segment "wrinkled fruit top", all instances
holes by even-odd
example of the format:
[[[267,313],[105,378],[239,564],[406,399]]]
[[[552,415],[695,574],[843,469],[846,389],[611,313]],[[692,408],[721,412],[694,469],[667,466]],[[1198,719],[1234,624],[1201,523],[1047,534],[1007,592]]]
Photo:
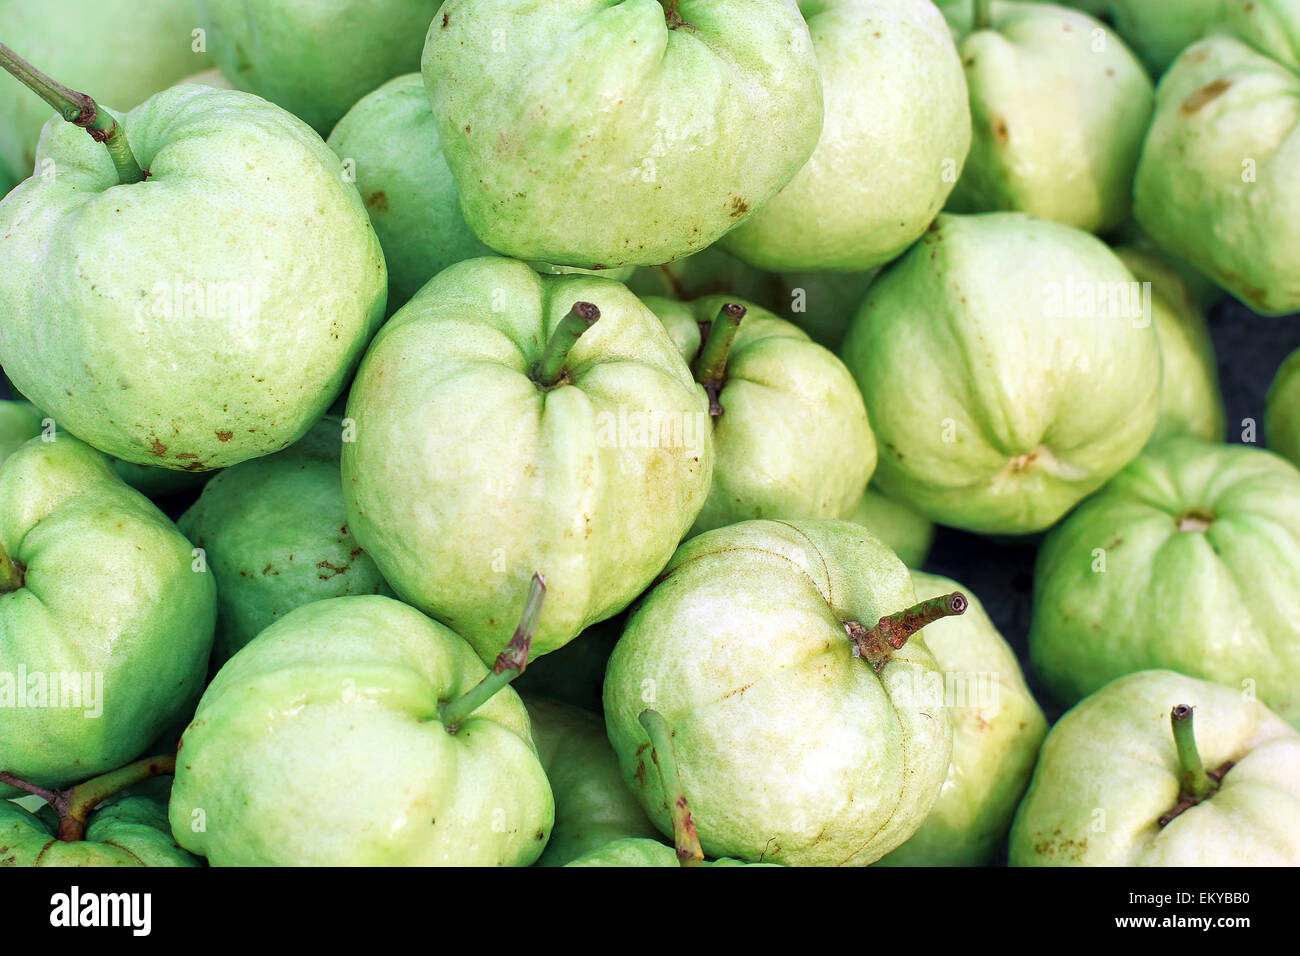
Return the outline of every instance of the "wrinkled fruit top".
[[[743,300],[717,295],[685,303],[663,298],[646,298],[644,303],[657,314],[687,362],[693,361],[701,346],[701,324],[715,322],[724,303],[737,303],[747,308],[726,362],[726,376],[717,398],[723,412],[712,419],[715,460],[712,488],[691,532],[696,533],[754,518],[833,519],[844,517],[859,501],[876,464],[876,447],[859,390],[842,362],[793,324]]]
[[[521,614],[531,575],[540,571],[549,587],[532,650],[533,659],[567,643],[585,627],[623,609],[661,569],[703,505],[714,466],[706,397],[655,316],[618,282],[585,276],[542,277],[522,262],[485,257],[458,263],[439,274],[383,328],[363,362],[350,394],[346,415],[355,422],[355,441],[344,443],[342,466],[350,529],[398,594],[456,630],[491,662]],[[601,315],[573,345],[558,381],[549,387],[534,379],[534,369],[552,333],[577,301],[595,304]]]
[[[485,244],[510,256],[589,268],[662,263],[701,250],[767,202],[797,173],[816,146],[823,116],[821,83],[807,27],[792,0],[682,0],[671,5],[654,0],[567,0],[542,4],[512,0],[448,0],[430,25],[422,66],[444,152],[459,185],[466,219]]]
[[[48,805],[33,813],[10,801],[0,801],[0,866],[84,867],[201,866],[202,862],[179,846],[172,838],[165,807],[152,799],[136,796],[120,798],[100,807],[89,815],[83,841],[63,842],[56,839],[59,821]]]
[[[750,521],[705,533],[686,542],[632,613],[607,669],[604,699],[607,728],[625,779],[663,833],[671,832],[665,798],[638,715],[648,705],[660,712],[673,732],[681,781],[706,855],[794,865],[866,865],[900,844],[921,825],[937,798],[951,757],[952,729],[945,708],[928,703],[916,690],[938,670],[920,631],[877,672],[854,653],[844,625],[852,620],[870,629],[880,618],[916,603],[908,570],[887,547],[859,526],[845,522]]]
[[[191,545],[155,506],[115,476],[105,456],[62,432],[52,442],[35,437],[7,459],[0,471],[0,543],[22,570],[22,586],[0,596],[0,768],[41,787],[61,787],[121,766],[142,753],[166,726],[189,711],[202,689],[212,642],[216,607],[214,579],[196,564]]]
[[[53,161],[57,174],[30,178],[0,203],[0,295],[0,362],[18,389],[65,428],[101,450],[127,461],[189,471],[211,470],[281,449],[299,437],[329,408],[383,315],[387,281],[382,253],[354,186],[342,180],[339,160],[301,120],[249,94],[188,84],[163,91],[118,119],[148,179],[122,186],[106,149],[70,123],[53,118],[43,133],[39,157]]]
[[[1020,534],[1046,529],[1139,453],[1157,422],[1161,370],[1157,336],[1142,306],[1141,286],[1102,241],[1077,230],[1020,214],[998,213],[976,216],[940,215],[923,239],[872,283],[841,350],[860,387],[881,452],[874,481],[881,490],[939,523],[988,534]]]
[[[542,853],[554,818],[551,792],[530,737],[528,715],[514,691],[505,687],[474,711],[454,735],[440,721],[439,703],[460,697],[488,673],[470,647],[453,632],[389,597],[341,597],[299,607],[270,627],[228,661],[208,687],[182,739],[169,811],[173,834],[181,845],[217,865],[529,865]]]
[[[1014,822],[1010,840],[1010,865],[1161,866],[1300,866],[1300,735],[1262,704],[1245,698],[1239,689],[1212,684],[1169,671],[1144,671],[1119,679],[1076,706],[1053,727],[1044,744],[1033,780]],[[1218,791],[1161,827],[1158,821],[1180,801],[1180,765],[1170,723],[1170,709],[1183,704],[1193,707],[1196,744],[1207,772],[1232,762]]]

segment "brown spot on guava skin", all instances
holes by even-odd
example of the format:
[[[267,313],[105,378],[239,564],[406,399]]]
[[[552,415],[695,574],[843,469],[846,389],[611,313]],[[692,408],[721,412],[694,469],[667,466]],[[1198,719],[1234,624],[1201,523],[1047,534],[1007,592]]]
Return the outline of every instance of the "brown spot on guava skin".
[[[316,564],[316,567],[322,569],[322,573],[318,574],[318,578],[322,580],[327,580],[344,573],[348,571],[351,567],[350,563],[338,567],[327,560],[322,560]]]
[[[999,117],[994,128],[994,133],[997,140],[1001,143],[1005,143],[1009,142],[1009,132],[1006,122],[1004,118]]]
[[[1196,113],[1206,105],[1221,96],[1231,85],[1231,81],[1221,78],[1193,92],[1183,103],[1181,107],[1181,112],[1187,115],[1192,115]]]
[[[442,17],[441,28],[443,29],[447,29],[449,24],[449,13],[444,12]]]
[[[379,190],[367,197],[365,201],[366,207],[377,212],[387,212],[389,208],[388,200],[385,191]]]
[[[737,196],[732,198],[730,206],[732,218],[739,218],[747,213],[749,206],[747,202],[742,198]]]
[[[162,457],[167,454],[167,446],[155,437],[150,439],[151,445],[151,451],[155,456]]]
[[[233,431],[216,431],[216,437],[223,442],[227,442],[233,438]]]
[[[743,696],[743,693],[754,685],[758,681],[751,681],[745,685],[734,690],[725,695],[722,699],[724,700],[732,696],[736,696],[738,695]]]

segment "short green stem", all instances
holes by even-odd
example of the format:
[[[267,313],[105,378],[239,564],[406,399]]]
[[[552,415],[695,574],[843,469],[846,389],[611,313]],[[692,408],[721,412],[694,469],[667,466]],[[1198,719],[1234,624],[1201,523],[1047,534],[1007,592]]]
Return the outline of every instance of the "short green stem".
[[[10,557],[7,550],[0,543],[0,593],[7,593],[19,590],[24,587],[25,579],[25,570],[21,563]]]
[[[1194,737],[1193,709],[1190,705],[1181,704],[1174,707],[1171,712],[1172,729],[1181,769],[1180,782],[1182,791],[1199,801],[1204,799],[1216,789],[1216,785],[1206,772]]]
[[[46,75],[7,46],[0,42],[0,65],[52,107],[64,120],[86,129],[93,139],[104,144],[114,164],[121,185],[142,182],[148,176],[141,168],[130,147],[124,132],[113,116],[100,110],[94,100],[86,94],[72,90]]]
[[[542,355],[533,369],[532,378],[543,388],[552,388],[563,383],[566,378],[566,364],[570,351],[581,337],[600,317],[600,311],[593,303],[577,301],[553,331]]]
[[[878,674],[894,651],[901,649],[913,635],[924,627],[942,618],[963,614],[969,605],[968,599],[960,592],[954,592],[920,602],[899,612],[881,617],[870,630],[855,621],[845,622],[845,629],[855,646],[853,655],[864,657]]]
[[[1225,776],[1234,766],[1233,761],[1226,761],[1213,771],[1206,771],[1194,737],[1193,707],[1181,703],[1171,710],[1171,724],[1179,765],[1179,792],[1178,799],[1174,806],[1159,818],[1158,825],[1162,828],[1167,826],[1183,813],[1209,798],[1218,790]]]
[[[973,0],[973,29],[977,31],[989,29],[991,26],[991,0]]]
[[[62,791],[49,790],[30,784],[6,772],[0,772],[0,781],[41,797],[49,803],[59,817],[58,841],[77,842],[83,840],[88,819],[95,807],[124,789],[154,777],[174,774],[176,762],[174,754],[145,758]]]
[[[673,827],[675,850],[680,865],[685,867],[700,866],[704,858],[703,852],[687,799],[680,782],[670,728],[661,714],[651,708],[640,713],[639,721],[650,737],[653,759],[659,772]]]
[[[534,573],[521,619],[510,641],[496,659],[491,672],[473,688],[462,696],[439,705],[439,718],[448,732],[454,734],[458,732],[463,721],[487,701],[526,670],[531,643],[535,634],[546,590],[545,580],[540,573]]]
[[[716,319],[708,323],[704,333],[704,340],[691,368],[696,381],[704,387],[710,402],[710,415],[717,417],[723,410],[717,398],[726,380],[727,361],[739,329],[747,310],[744,306],[736,303],[724,303]]]

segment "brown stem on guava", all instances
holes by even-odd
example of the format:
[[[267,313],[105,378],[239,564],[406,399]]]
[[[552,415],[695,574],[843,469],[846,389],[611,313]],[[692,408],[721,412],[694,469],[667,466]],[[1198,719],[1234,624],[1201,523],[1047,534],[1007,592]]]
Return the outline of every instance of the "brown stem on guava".
[[[25,569],[21,563],[10,556],[4,546],[0,543],[0,593],[7,593],[19,590],[25,586]]]
[[[702,345],[692,364],[692,372],[697,382],[703,386],[709,399],[711,416],[717,417],[724,411],[717,398],[726,380],[728,358],[742,321],[747,311],[744,306],[736,303],[724,303],[716,320],[700,323]]]
[[[532,378],[541,388],[550,389],[569,382],[565,365],[570,351],[580,338],[600,317],[600,311],[595,305],[587,302],[576,302],[552,332],[542,355],[533,368]]]
[[[1210,797],[1217,791],[1224,776],[1234,765],[1229,760],[1213,771],[1206,771],[1195,740],[1193,718],[1193,707],[1183,704],[1174,706],[1170,713],[1172,730],[1180,767],[1180,790],[1178,799],[1174,807],[1159,818],[1158,825],[1163,828],[1182,813]]]
[[[449,734],[458,733],[462,723],[479,707],[524,672],[540,615],[546,588],[545,580],[540,573],[534,573],[521,619],[510,641],[495,660],[491,672],[473,688],[457,699],[439,703],[439,718]]]
[[[141,183],[149,174],[140,167],[131,149],[124,131],[110,114],[100,111],[96,103],[89,95],[72,90],[49,77],[4,44],[0,42],[0,65],[52,107],[64,120],[87,130],[91,137],[106,146],[118,175],[119,184]]]
[[[668,264],[663,264],[653,267],[660,271],[670,286],[672,291],[672,295],[679,300],[685,301],[688,297],[683,286]]]
[[[89,816],[96,806],[128,787],[157,776],[174,775],[176,763],[175,754],[143,758],[123,767],[64,790],[49,790],[29,783],[7,772],[0,772],[0,781],[44,798],[59,816],[57,839],[63,842],[77,842],[83,840]]]
[[[675,30],[682,27],[688,28],[693,32],[698,32],[694,25],[683,20],[676,10],[680,4],[680,0],[659,0],[664,9],[666,23],[669,30]]]
[[[902,648],[917,631],[939,619],[964,613],[970,603],[963,593],[957,591],[920,602],[899,612],[884,616],[870,629],[855,621],[845,622],[844,626],[850,639],[854,644],[854,655],[862,657],[872,665],[874,671],[879,674],[894,651]]]
[[[680,865],[684,867],[701,866],[704,856],[700,841],[686,797],[681,785],[672,742],[672,733],[664,717],[653,709],[647,709],[640,714],[639,721],[649,736],[652,748],[651,755],[659,772],[672,823],[676,855]]]

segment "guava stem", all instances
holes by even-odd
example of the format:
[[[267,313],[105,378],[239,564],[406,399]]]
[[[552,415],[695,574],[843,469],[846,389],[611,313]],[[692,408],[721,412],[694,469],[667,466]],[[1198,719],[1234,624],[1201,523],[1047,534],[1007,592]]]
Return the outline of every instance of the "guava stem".
[[[652,757],[659,771],[672,822],[676,854],[680,865],[684,867],[699,867],[705,858],[687,799],[680,782],[672,740],[672,733],[663,715],[652,709],[647,709],[640,714],[639,721],[650,737],[652,749]]]
[[[1174,707],[1171,712],[1172,729],[1181,769],[1180,781],[1182,792],[1191,796],[1199,802],[1211,794],[1217,787],[1205,769],[1194,737],[1193,707],[1181,704]]]
[[[94,808],[105,800],[128,787],[157,776],[174,775],[176,764],[175,754],[144,758],[117,770],[92,779],[69,789],[66,813],[61,813],[58,838],[62,841],[73,842],[83,840],[87,819]]]
[[[740,326],[748,309],[738,303],[725,303],[720,309],[718,317],[708,324],[703,344],[693,363],[692,371],[696,381],[704,387],[710,402],[710,415],[715,417],[721,414],[723,410],[718,401],[718,396],[726,379],[726,364]]]
[[[973,19],[973,29],[977,31],[991,28],[991,0],[973,0],[973,6],[974,10]]]
[[[680,27],[686,27],[692,30],[692,32],[697,32],[695,26],[684,21],[678,13],[677,10],[681,0],[659,0],[664,9],[667,28],[674,31]]]
[[[52,107],[65,120],[88,131],[91,137],[105,146],[116,169],[120,184],[141,183],[146,177],[131,149],[124,131],[110,114],[100,111],[96,103],[89,95],[72,90],[49,77],[4,44],[0,42],[0,65]]]
[[[59,798],[61,791],[50,790],[31,783],[6,771],[0,771],[0,782],[4,783],[40,797],[53,805]]]
[[[0,593],[9,593],[20,589],[24,586],[25,580],[24,569],[19,562],[11,558],[6,549],[0,543]]]
[[[0,773],[0,780],[41,797],[49,803],[59,817],[58,841],[67,842],[83,841],[89,814],[102,802],[128,787],[153,777],[174,774],[176,759],[173,754],[143,758],[123,767],[64,790],[47,790],[21,780],[8,773]]]
[[[545,580],[540,573],[534,573],[521,619],[510,641],[495,660],[492,671],[473,688],[457,699],[440,704],[439,717],[447,731],[452,734],[457,733],[463,721],[479,707],[526,670],[531,643],[535,634],[546,590]]]
[[[960,592],[954,592],[920,602],[903,610],[880,618],[873,628],[867,629],[857,622],[846,622],[845,629],[855,645],[854,654],[867,660],[878,674],[895,650],[901,649],[913,635],[924,627],[942,618],[963,614],[969,605],[968,599]]]
[[[586,302],[576,302],[568,313],[554,329],[543,353],[533,371],[533,380],[545,387],[553,387],[560,383],[566,371],[565,366],[570,351],[580,338],[600,317],[599,309],[593,304]]]

